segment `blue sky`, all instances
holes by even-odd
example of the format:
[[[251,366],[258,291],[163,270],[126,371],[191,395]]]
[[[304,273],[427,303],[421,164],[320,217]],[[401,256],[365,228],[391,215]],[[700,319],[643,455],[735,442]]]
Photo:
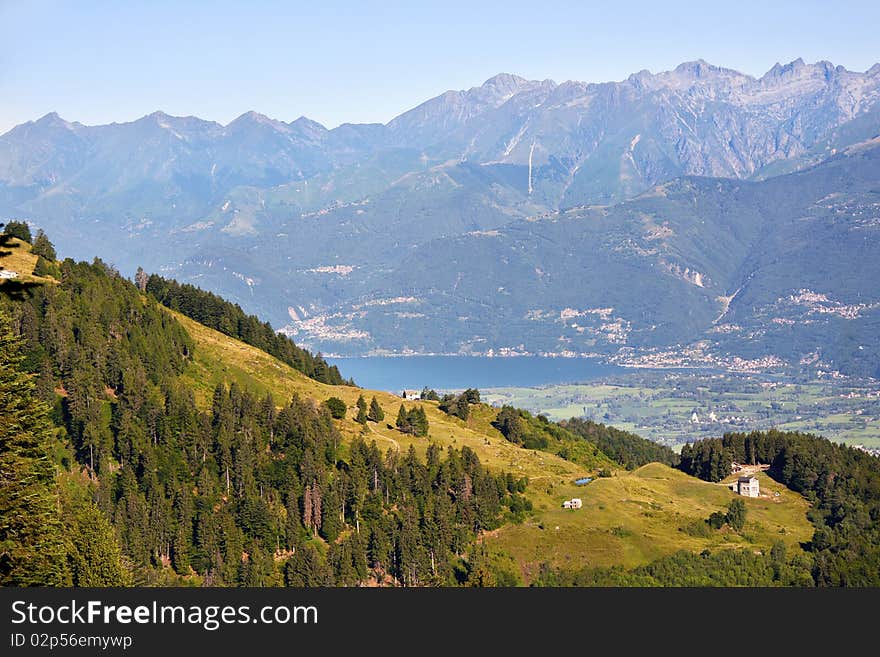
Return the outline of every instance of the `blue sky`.
[[[664,2],[556,2],[552,0],[481,2],[273,2],[65,2],[34,0],[0,0],[0,132],[51,111],[87,124],[132,120],[158,109],[177,115],[195,115],[225,123],[251,109],[288,122],[303,114],[332,127],[343,122],[382,122],[447,89],[469,88],[502,71],[539,79],[598,81],[619,80],[640,69],[660,71],[697,58],[759,76],[778,61],[784,63],[801,56],[807,63],[825,59],[861,72],[880,60],[880,2],[741,1],[728,3]]]

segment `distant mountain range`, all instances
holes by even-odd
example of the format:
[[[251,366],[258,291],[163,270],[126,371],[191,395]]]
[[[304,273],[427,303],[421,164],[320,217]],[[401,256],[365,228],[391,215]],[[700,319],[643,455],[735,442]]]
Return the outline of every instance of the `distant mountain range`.
[[[744,368],[805,367],[878,374],[878,251],[880,247],[880,64],[860,74],[826,62],[806,64],[799,59],[757,78],[696,60],[659,74],[642,71],[616,83],[532,81],[503,73],[468,91],[448,91],[382,125],[346,124],[330,130],[303,117],[286,124],[249,111],[228,125],[155,113],[130,123],[88,127],[51,114],[0,135],[0,217],[30,219],[75,257],[102,256],[130,275],[138,265],[215,291],[287,329],[300,343],[333,353],[599,353],[626,363],[701,363]]]

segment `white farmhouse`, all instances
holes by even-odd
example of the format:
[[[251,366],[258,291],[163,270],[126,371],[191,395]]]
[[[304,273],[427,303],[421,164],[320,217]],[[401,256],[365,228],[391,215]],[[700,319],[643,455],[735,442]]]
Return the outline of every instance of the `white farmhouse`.
[[[3,269],[0,272],[0,279],[13,279],[18,278],[19,274],[14,271]]]
[[[741,476],[737,479],[736,486],[736,491],[740,495],[750,497],[759,497],[760,492],[759,489],[759,480],[753,476]]]
[[[421,391],[415,390],[404,390],[401,395],[403,399],[408,400],[421,400]]]

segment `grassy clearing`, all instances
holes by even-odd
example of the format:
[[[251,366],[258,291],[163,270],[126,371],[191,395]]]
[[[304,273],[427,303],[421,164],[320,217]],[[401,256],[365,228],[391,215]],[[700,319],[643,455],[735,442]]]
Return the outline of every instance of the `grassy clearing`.
[[[694,550],[749,547],[756,550],[767,550],[775,540],[783,540],[791,550],[799,550],[799,542],[809,540],[813,530],[806,517],[808,503],[800,496],[761,474],[761,486],[771,492],[780,491],[780,498],[743,499],[748,507],[747,523],[741,535],[726,528],[714,532],[707,538],[691,536],[682,530],[691,522],[704,520],[714,511],[723,511],[735,494],[724,486],[701,481],[655,462],[632,472],[596,480],[583,487],[552,479],[532,486],[533,499],[539,509],[535,517],[522,525],[506,526],[486,538],[489,543],[511,554],[521,567],[524,578],[528,581],[545,561],[561,567],[577,568],[585,565],[634,567],[681,549]],[[572,497],[581,497],[584,507],[579,510],[562,510],[561,501]]]

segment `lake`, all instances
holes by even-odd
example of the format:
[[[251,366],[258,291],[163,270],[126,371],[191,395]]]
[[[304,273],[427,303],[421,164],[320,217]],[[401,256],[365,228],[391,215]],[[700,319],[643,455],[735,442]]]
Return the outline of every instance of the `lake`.
[[[367,388],[398,393],[404,389],[421,389],[425,386],[439,390],[514,386],[519,387],[531,387],[549,384],[585,382],[625,372],[626,368],[603,363],[596,359],[537,357],[421,356],[398,357],[326,358],[328,362],[337,366],[345,379],[352,377],[358,385]]]

